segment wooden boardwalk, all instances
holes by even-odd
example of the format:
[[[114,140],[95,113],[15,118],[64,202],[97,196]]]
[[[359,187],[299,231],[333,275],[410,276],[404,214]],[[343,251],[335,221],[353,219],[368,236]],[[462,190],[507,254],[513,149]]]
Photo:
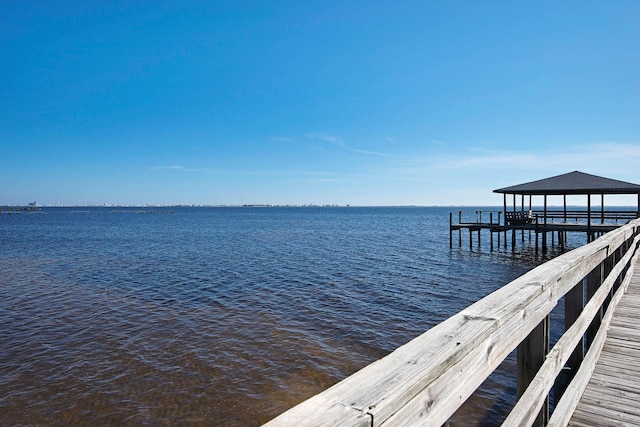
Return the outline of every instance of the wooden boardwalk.
[[[635,268],[627,291],[615,309],[604,346],[596,364],[595,369],[569,424],[576,427],[597,426],[640,426],[640,322],[637,318],[640,314],[640,266],[636,256]]]

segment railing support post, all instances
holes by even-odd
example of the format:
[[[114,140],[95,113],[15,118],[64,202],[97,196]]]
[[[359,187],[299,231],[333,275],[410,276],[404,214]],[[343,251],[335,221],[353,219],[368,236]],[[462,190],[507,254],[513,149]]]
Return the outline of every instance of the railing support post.
[[[586,282],[587,302],[591,299],[596,292],[603,280],[604,265],[601,263],[588,274],[586,278]],[[603,307],[600,307],[599,311],[593,320],[586,333],[586,345],[587,349],[590,347],[600,326],[604,313]]]
[[[585,352],[585,342],[583,337],[577,344],[566,364],[567,369],[563,369],[557,378],[554,387],[554,394],[555,402],[558,402],[564,393],[568,384],[570,383],[578,370],[583,360]],[[582,280],[564,296],[565,304],[565,332],[573,325],[580,315],[583,310],[585,304],[584,299],[584,290],[586,280]]]
[[[517,352],[518,374],[517,389],[518,399],[523,394],[544,362],[549,349],[549,316],[547,316],[529,335],[518,347]],[[548,395],[538,416],[533,424],[534,427],[542,426],[546,426],[549,418],[549,402]]]
[[[614,251],[614,255],[615,255],[613,262],[614,265],[621,260],[626,252],[626,246],[627,242],[624,242],[618,249]],[[619,287],[622,282],[622,278],[624,277],[624,273],[623,271],[618,278],[617,278],[611,291],[611,296],[612,298],[615,293]]]
[[[584,307],[584,281],[581,281],[565,295],[565,331],[569,329],[580,315]],[[584,340],[581,340],[568,360],[567,364],[573,374],[578,369],[582,361],[584,354]]]

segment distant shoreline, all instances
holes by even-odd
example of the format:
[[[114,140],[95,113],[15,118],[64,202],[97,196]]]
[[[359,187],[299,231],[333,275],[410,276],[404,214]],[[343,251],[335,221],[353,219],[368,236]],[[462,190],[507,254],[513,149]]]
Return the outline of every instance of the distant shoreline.
[[[494,209],[502,211],[504,206],[498,205],[353,205],[349,204],[345,205],[331,204],[250,204],[229,205],[225,204],[217,205],[191,205],[183,204],[161,205],[52,205],[46,205],[33,206],[23,205],[0,205],[0,209],[13,210],[31,210],[45,208],[84,208],[131,209],[176,208],[438,208],[461,209]],[[613,205],[607,204],[606,208],[627,208],[636,209],[636,206],[630,205]],[[582,205],[569,205],[566,207],[577,208],[587,208]],[[562,205],[553,205],[549,204],[547,208],[562,208]],[[511,210],[510,205],[507,210]],[[591,205],[597,207],[600,205]]]

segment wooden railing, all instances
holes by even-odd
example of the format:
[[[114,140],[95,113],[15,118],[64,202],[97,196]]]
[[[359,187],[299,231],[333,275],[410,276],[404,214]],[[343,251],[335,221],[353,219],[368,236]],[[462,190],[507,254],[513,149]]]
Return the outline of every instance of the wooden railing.
[[[546,212],[542,210],[535,210],[531,211],[526,211],[507,212],[507,217],[511,214],[525,214],[529,212],[532,217],[537,218],[539,223],[545,218],[553,220],[572,221],[579,222],[577,221],[585,222],[589,219],[593,222],[599,222],[603,223],[608,222],[622,223],[623,224],[632,220],[638,218],[638,213],[634,211],[608,210],[602,211],[591,211],[590,213],[585,210],[567,210],[566,212],[561,210],[547,210]]]
[[[640,240],[640,220],[635,220],[591,243],[549,261],[513,281],[344,380],[273,419],[265,426],[436,426],[443,425],[465,401],[514,349],[518,348],[518,401],[503,424],[507,426],[540,425],[565,426],[589,378],[606,337],[606,327],[614,307],[628,285]],[[565,306],[565,333],[549,352],[549,314],[563,299]],[[549,418],[549,394],[560,372],[570,370],[575,375]]]

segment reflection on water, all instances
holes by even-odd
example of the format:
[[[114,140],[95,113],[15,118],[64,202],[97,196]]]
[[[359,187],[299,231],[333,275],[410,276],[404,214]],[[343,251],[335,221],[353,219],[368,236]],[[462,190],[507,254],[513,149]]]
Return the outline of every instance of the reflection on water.
[[[0,220],[0,425],[258,425],[379,358],[541,262],[531,248],[491,251],[488,246],[449,250],[447,209],[431,208],[212,208],[142,211],[83,209],[82,215],[63,208],[47,210],[48,215],[3,215]],[[476,414],[476,425],[493,425],[513,401],[515,382],[511,358],[461,410],[457,418],[469,426],[469,414]]]

